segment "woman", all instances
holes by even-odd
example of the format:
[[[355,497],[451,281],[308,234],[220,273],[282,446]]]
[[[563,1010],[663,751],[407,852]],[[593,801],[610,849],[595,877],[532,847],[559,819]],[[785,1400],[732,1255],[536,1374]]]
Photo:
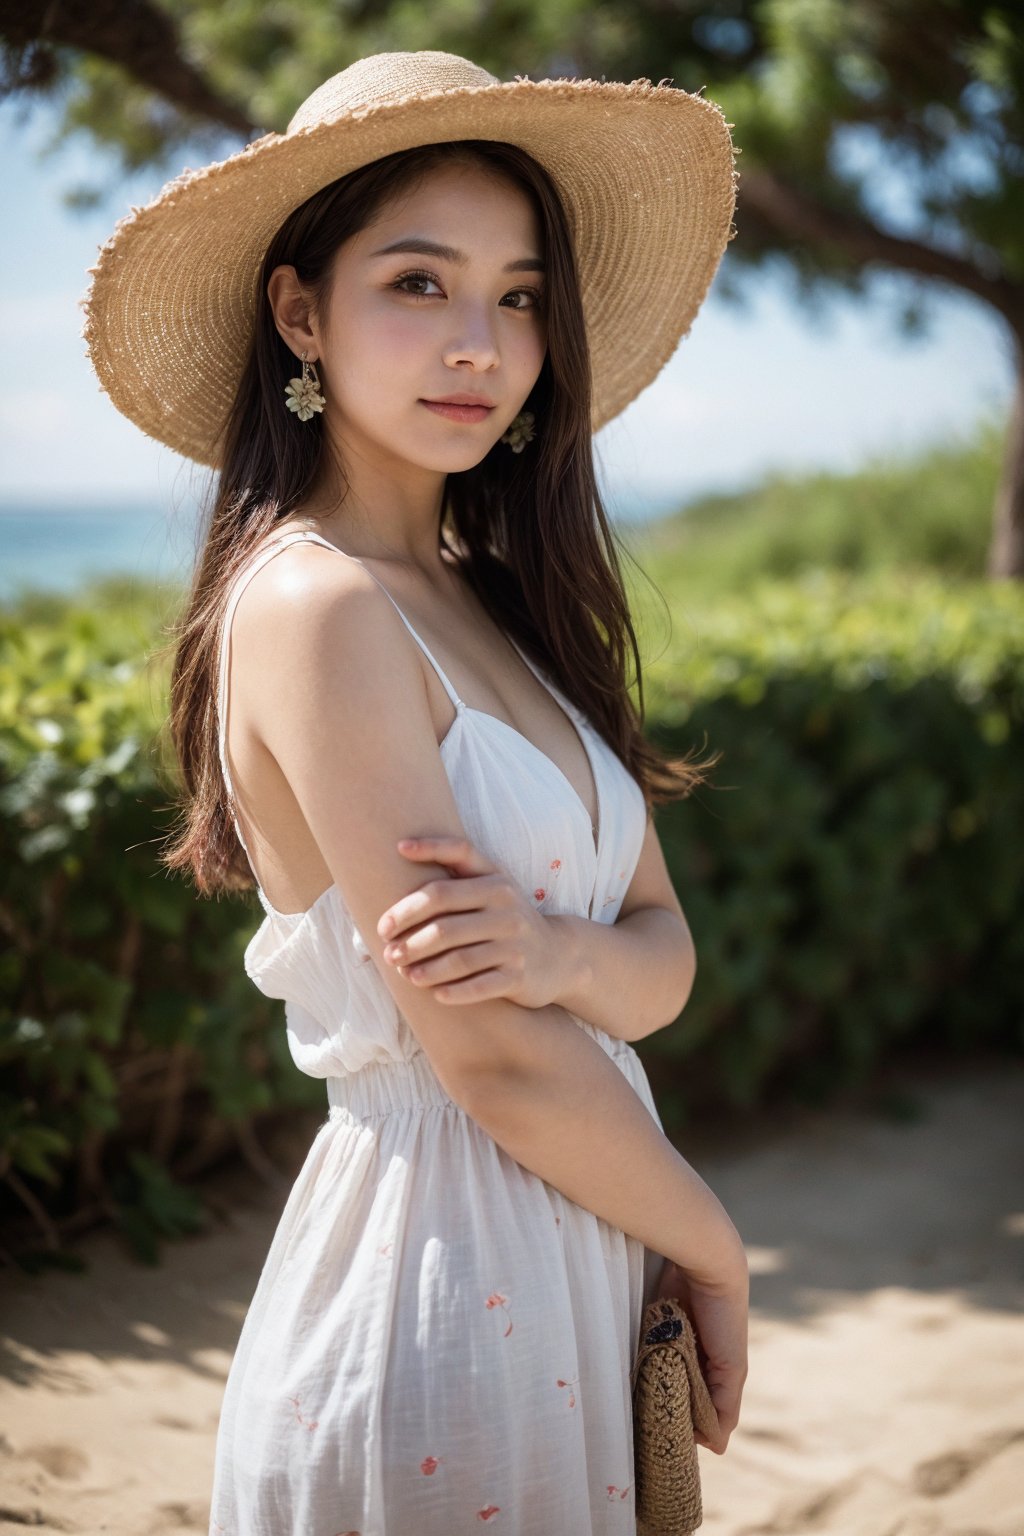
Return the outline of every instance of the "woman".
[[[699,765],[666,761],[645,741],[625,684],[626,637],[637,652],[611,537],[596,490],[590,434],[653,378],[696,313],[729,236],[735,181],[727,126],[712,103],[646,82],[500,82],[464,59],[430,52],[365,58],[318,88],[288,126],[206,172],[188,173],[118,227],[93,273],[85,333],[98,374],[116,404],[149,433],[221,473],[173,672],[172,725],[188,797],[183,831],[165,857],[209,893],[255,882],[266,917],[246,950],[246,970],[263,993],[285,1001],[289,1044],[299,1069],[326,1079],[329,1109],[283,1212],[232,1361],[217,1438],[211,1531],[240,1536],[443,1536],[491,1523],[506,1532],[577,1536],[636,1531],[629,1377],[643,1306],[660,1293],[683,1297],[698,1329],[725,1451],[746,1376],[747,1268],[741,1240],[718,1200],[665,1137],[634,1042],[676,1018],[693,984],[694,948],[651,821],[651,807],[702,782]]]

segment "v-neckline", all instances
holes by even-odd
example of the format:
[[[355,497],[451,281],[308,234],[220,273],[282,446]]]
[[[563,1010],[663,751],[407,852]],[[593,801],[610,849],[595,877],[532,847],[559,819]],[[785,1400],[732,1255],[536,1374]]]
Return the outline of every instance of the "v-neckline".
[[[565,773],[553,759],[513,725],[499,717],[460,701],[458,713],[466,713],[491,722],[512,735],[552,769],[565,786],[586,822],[590,844],[593,850],[595,862],[600,858],[604,828],[604,817],[600,779],[594,755],[583,731],[573,722],[587,757],[594,783],[597,806],[597,818],[596,825],[580,795]],[[440,745],[445,745],[455,724],[454,720]]]
[[[586,828],[587,843],[592,855],[592,876],[586,914],[588,919],[592,919],[600,878],[606,835],[606,816],[596,759],[585,731],[572,721],[583,744],[594,780],[598,812],[596,833],[588,810],[580,795],[558,764],[523,733],[500,717],[466,704],[461,698],[456,706],[456,715],[439,745],[442,757],[469,716],[491,722],[521,743],[561,781],[568,793],[573,810],[577,810]]]
[[[582,718],[580,713],[543,673],[512,637],[505,636],[532,673],[553,698],[556,704],[569,721],[583,747],[593,781],[595,797],[596,827],[582,798],[564,772],[553,759],[514,726],[508,728],[550,764],[564,781],[582,810],[587,820],[596,859],[600,856],[604,820],[601,791],[601,782],[595,754],[592,750],[589,725]],[[509,723],[494,715],[502,726]]]
[[[594,780],[598,812],[596,838],[588,810],[580,795],[564,772],[552,758],[515,727],[498,716],[471,706],[459,698],[455,716],[438,747],[443,755],[468,715],[493,722],[521,742],[561,780],[584,820],[588,830],[588,842],[593,851],[594,865],[587,913],[591,919],[597,892],[606,834],[606,815],[600,775],[587,733],[569,716],[584,747]],[[340,896],[340,890],[333,880],[307,908],[294,912],[284,912],[272,904],[253,869],[260,901],[268,916],[298,924],[310,919],[315,911],[330,898]],[[568,714],[565,703],[555,695],[551,684],[540,676],[541,683],[551,690],[561,708]],[[524,660],[533,671],[533,665],[525,655]]]

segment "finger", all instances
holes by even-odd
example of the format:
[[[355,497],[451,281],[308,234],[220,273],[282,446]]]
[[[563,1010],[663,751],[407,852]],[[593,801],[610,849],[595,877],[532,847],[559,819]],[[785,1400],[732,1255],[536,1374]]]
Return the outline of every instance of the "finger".
[[[398,851],[407,857],[442,863],[454,869],[460,876],[493,872],[495,867],[469,839],[450,835],[412,837],[400,839],[397,845]]]
[[[397,965],[410,964],[452,952],[469,945],[480,945],[489,941],[507,945],[512,941],[514,931],[510,921],[501,914],[475,907],[468,911],[449,911],[432,916],[420,925],[413,925],[397,933],[385,943],[383,953],[389,963]]]
[[[395,939],[408,928],[443,913],[474,911],[486,903],[490,896],[489,885],[479,886],[478,881],[502,883],[501,877],[493,872],[454,880],[446,876],[427,881],[416,890],[407,894],[382,913],[377,924],[378,935],[384,939]]]
[[[728,1444],[729,1437],[725,1436],[714,1442],[709,1441],[700,1431],[694,1430],[694,1438],[696,1443],[718,1455],[724,1454]]]
[[[497,968],[477,973],[461,980],[441,983],[433,989],[432,995],[439,1000],[454,1005],[464,1005],[507,996],[510,988],[510,980],[501,969]]]
[[[507,985],[511,975],[515,974],[514,969],[505,965],[506,956],[503,946],[496,942],[483,942],[451,949],[434,958],[397,967],[415,985],[434,988],[461,984],[485,973],[500,974],[503,985]],[[474,992],[479,999],[484,993]]]

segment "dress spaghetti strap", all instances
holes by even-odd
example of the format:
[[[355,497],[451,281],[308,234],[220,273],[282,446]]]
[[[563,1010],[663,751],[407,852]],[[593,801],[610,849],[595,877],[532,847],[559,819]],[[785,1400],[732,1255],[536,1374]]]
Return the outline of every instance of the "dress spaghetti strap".
[[[319,543],[341,557],[357,562],[386,594],[414,639],[433,667],[457,711],[464,707],[449,678],[383,583],[367,568],[362,560],[343,551],[326,539],[312,531],[299,529],[284,534],[269,541],[237,575],[227,603],[221,629],[219,668],[216,710],[218,722],[218,753],[230,810],[238,838],[255,874],[255,866],[241,830],[237,813],[235,792],[227,762],[227,726],[229,703],[227,686],[231,639],[231,623],[238,600],[250,580],[263,565],[282,549],[293,543],[302,541]]]
[[[432,665],[454,706],[460,710],[463,706],[461,700],[446,674],[423,639],[419,635],[387,588],[359,557],[352,556],[343,551],[318,534],[308,531],[304,536],[346,558],[358,562],[388,597],[415,641]]]

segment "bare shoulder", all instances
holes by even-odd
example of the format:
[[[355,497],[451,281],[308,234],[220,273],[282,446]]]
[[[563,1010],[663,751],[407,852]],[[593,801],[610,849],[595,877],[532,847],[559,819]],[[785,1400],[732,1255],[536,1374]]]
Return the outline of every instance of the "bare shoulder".
[[[508,1008],[486,1003],[475,1009],[450,1009],[385,961],[378,922],[385,909],[431,880],[447,886],[451,877],[445,865],[404,859],[397,847],[402,836],[467,836],[444,759],[438,745],[418,650],[385,590],[357,563],[319,547],[289,546],[253,575],[244,625],[251,716],[291,791],[303,819],[381,977],[451,1095],[466,1102],[483,1077],[490,1081],[516,1043]]]
[[[379,689],[388,683],[400,696],[414,689],[425,697],[422,668],[404,625],[389,597],[358,561],[313,542],[298,541],[280,550],[252,576],[241,593],[232,627],[233,646],[245,677],[239,679],[263,730],[266,699],[281,700],[285,688],[298,685],[329,691],[335,701],[348,694],[353,711],[379,699]]]
[[[279,550],[248,579],[239,598],[236,613],[236,624],[257,639],[278,625],[292,626],[308,616],[310,623],[323,622],[342,607],[351,610],[361,596],[373,602],[378,596],[385,605],[389,600],[362,565],[340,551],[328,550],[313,541],[297,541]]]

